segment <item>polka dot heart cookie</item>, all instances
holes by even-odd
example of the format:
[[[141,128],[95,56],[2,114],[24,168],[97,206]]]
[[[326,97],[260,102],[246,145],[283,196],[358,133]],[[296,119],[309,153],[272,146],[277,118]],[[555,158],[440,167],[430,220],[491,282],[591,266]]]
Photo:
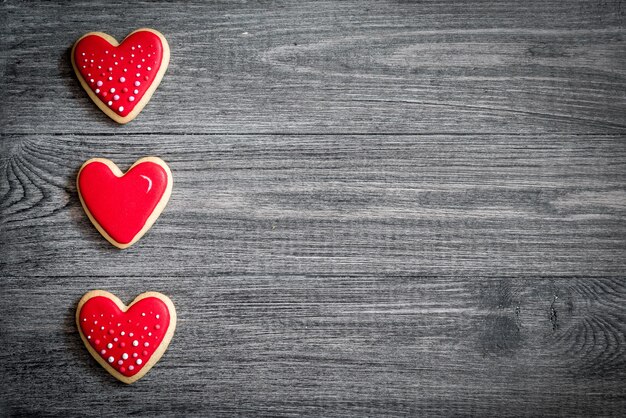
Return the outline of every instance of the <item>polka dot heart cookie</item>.
[[[128,306],[124,305],[119,298],[108,292],[100,290],[93,290],[84,295],[79,302],[76,312],[76,321],[81,338],[91,355],[111,374],[122,382],[129,384],[139,380],[157,363],[167,348],[173,336],[176,325],[176,312],[172,301],[165,295],[155,292],[147,292],[140,295]]]
[[[72,65],[81,84],[91,98],[102,111],[118,123],[124,124],[134,119],[147,103],[158,86],[168,66],[170,54],[168,43],[161,33],[152,29],[143,28],[133,32],[120,43],[107,34],[100,32],[91,32],[84,35],[75,43],[71,53]]]
[[[171,171],[164,161],[156,157],[145,157],[135,162],[125,174],[110,160],[102,158],[91,159],[84,163],[77,176],[77,190],[84,210],[95,227],[111,244],[121,249],[127,248],[136,242],[147,232],[157,219],[169,200],[173,184]]]

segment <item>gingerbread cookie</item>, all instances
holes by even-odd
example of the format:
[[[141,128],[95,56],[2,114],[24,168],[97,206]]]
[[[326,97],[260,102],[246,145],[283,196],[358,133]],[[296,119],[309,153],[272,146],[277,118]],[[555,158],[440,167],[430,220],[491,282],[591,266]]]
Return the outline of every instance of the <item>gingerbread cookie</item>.
[[[125,174],[110,160],[102,158],[91,159],[84,163],[77,176],[77,189],[81,203],[90,220],[102,235],[115,246],[121,249],[127,248],[141,238],[154,223],[168,202],[173,185],[173,181],[170,169],[164,161],[156,157],[145,157],[135,162]]]
[[[110,35],[100,32],[91,32],[84,35],[74,44],[71,54],[72,65],[81,84],[91,98],[102,111],[118,123],[124,124],[134,119],[148,102],[159,84],[168,66],[170,55],[168,43],[162,34],[152,29],[142,28],[131,33],[120,44]]]
[[[155,292],[147,292],[140,295],[128,306],[124,305],[119,298],[108,292],[100,290],[93,290],[84,295],[79,302],[76,312],[76,321],[81,338],[90,353],[108,372],[121,381],[128,384],[132,383],[143,377],[159,360],[167,348],[172,338],[176,325],[176,312],[172,301],[165,295]]]

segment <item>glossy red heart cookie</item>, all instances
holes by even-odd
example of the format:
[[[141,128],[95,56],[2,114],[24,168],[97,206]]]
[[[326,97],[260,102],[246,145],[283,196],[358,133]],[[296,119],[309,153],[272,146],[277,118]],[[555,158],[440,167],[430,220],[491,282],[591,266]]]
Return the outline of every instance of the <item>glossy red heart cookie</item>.
[[[120,299],[108,292],[100,290],[93,290],[84,295],[79,302],[76,313],[77,326],[81,337],[91,355],[113,376],[127,384],[133,383],[145,375],[159,360],[169,345],[176,326],[176,312],[173,304],[167,296],[156,292],[149,292],[139,295],[129,306],[125,306]]]
[[[129,35],[119,44],[113,37],[101,32],[91,32],[84,35],[75,43],[71,53],[72,64],[82,86],[101,110],[118,123],[127,123],[137,116],[150,99],[159,84],[168,66],[170,54],[168,43],[161,33],[151,29],[143,28],[135,31]]]
[[[171,171],[164,161],[156,157],[147,157],[139,160],[124,174],[112,161],[102,158],[94,158],[84,163],[77,176],[77,188],[81,203],[90,220],[102,235],[115,246],[122,249],[131,246],[144,235],[157,219],[169,200],[173,184]]]

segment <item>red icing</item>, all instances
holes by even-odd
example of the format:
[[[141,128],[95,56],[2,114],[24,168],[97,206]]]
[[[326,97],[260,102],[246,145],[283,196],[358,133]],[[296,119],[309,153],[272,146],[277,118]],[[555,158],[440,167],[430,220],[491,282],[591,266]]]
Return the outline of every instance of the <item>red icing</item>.
[[[83,334],[93,349],[112,367],[125,376],[130,377],[139,372],[148,362],[153,353],[159,346],[163,340],[170,323],[170,314],[166,304],[161,300],[155,297],[149,297],[141,300],[131,306],[126,312],[122,312],[112,300],[103,296],[97,296],[90,299],[82,306],[79,316],[79,322]],[[123,359],[126,353],[128,358]],[[112,356],[113,362],[109,361]],[[141,364],[137,364],[138,359]],[[137,344],[133,345],[136,340]]]
[[[105,39],[98,35],[89,35],[79,40],[74,48],[74,60],[76,67],[89,87],[109,108],[122,117],[127,116],[141,99],[154,81],[162,62],[163,56],[163,46],[160,37],[150,31],[139,31],[130,35],[117,47],[112,45]],[[99,82],[103,82],[101,86],[97,86]],[[116,90],[111,93],[111,88]],[[137,81],[140,85],[136,86]]]
[[[166,190],[168,180],[167,173],[163,167],[153,162],[146,161],[140,163],[133,167],[122,177],[117,177],[105,163],[95,161],[83,167],[79,174],[78,183],[82,199],[92,216],[106,233],[117,242],[121,244],[129,244],[141,230],[163,196]]]

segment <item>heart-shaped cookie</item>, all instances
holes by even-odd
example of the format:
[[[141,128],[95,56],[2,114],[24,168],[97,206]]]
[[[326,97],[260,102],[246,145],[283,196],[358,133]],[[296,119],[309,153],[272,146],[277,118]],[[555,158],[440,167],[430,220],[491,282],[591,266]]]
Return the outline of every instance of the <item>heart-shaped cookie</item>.
[[[162,34],[152,29],[142,28],[133,32],[124,39],[121,44],[109,35],[101,32],[91,32],[84,35],[74,44],[71,54],[72,65],[81,84],[91,98],[101,110],[118,123],[124,124],[134,119],[148,102],[161,80],[168,66],[170,54],[168,43]]]
[[[124,305],[119,298],[108,292],[100,290],[93,290],[84,295],[79,302],[76,313],[77,326],[81,337],[91,355],[111,374],[122,382],[130,384],[144,376],[159,360],[169,345],[176,326],[176,312],[173,304],[167,296],[156,292],[147,292],[140,295],[128,306]]]
[[[130,246],[142,237],[157,219],[169,200],[173,184],[171,171],[164,161],[156,157],[146,157],[136,161],[125,174],[110,160],[102,158],[91,159],[84,163],[77,176],[77,188],[81,203],[90,220],[102,235],[115,246],[122,249]]]

